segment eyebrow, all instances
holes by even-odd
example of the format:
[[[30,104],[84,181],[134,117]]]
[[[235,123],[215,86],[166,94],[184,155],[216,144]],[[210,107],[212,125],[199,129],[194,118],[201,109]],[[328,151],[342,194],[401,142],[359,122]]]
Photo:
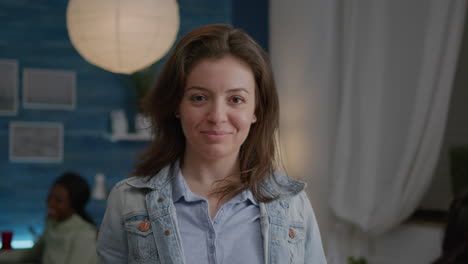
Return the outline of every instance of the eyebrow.
[[[232,88],[234,89],[230,89],[226,92],[228,93],[239,92],[244,92],[248,94],[249,94],[249,91],[247,89],[243,88]],[[207,88],[202,87],[198,86],[193,86],[189,87],[186,91],[188,91],[192,89],[205,91],[210,92]]]

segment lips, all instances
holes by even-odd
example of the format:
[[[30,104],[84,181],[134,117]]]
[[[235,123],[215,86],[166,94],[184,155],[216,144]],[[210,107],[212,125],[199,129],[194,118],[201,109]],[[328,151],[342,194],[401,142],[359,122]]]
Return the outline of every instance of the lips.
[[[231,134],[232,134],[231,132],[223,131],[209,130],[205,130],[207,131],[201,131],[202,136],[210,143],[221,143]]]
[[[230,132],[222,131],[201,131],[202,134],[217,136],[219,136],[231,134]]]

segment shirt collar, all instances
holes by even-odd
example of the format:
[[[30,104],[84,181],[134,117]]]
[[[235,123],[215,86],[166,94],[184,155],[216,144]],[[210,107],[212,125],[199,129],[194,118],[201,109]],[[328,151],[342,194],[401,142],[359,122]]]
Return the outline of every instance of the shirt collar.
[[[248,200],[253,204],[257,206],[258,206],[258,202],[255,198],[252,193],[249,189],[244,189],[240,194],[235,197],[240,197],[239,202],[243,202],[247,200]]]
[[[203,200],[203,198],[193,193],[188,186],[183,176],[179,167],[178,166],[175,172],[174,171],[173,188],[173,200],[175,204],[178,201],[183,197],[187,202],[191,202]]]
[[[182,176],[179,168],[178,167],[174,173],[175,174],[173,179],[172,186],[172,194],[174,203],[178,201],[180,199],[185,196],[185,189],[186,189],[184,185],[186,185],[185,181]]]
[[[183,196],[186,202],[191,202],[203,200],[205,199],[201,197],[192,192],[186,182],[181,172],[180,168],[178,168],[174,171],[173,186],[172,194],[174,203],[178,202]],[[253,204],[258,206],[258,202],[255,198],[250,190],[246,189],[231,199],[228,203],[240,203],[249,200]]]

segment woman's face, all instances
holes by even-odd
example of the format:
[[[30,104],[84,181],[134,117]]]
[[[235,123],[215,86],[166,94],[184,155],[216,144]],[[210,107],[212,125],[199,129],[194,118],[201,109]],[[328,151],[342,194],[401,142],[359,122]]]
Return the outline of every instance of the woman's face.
[[[52,218],[58,221],[63,221],[70,217],[75,211],[72,207],[71,203],[67,189],[63,186],[59,184],[54,184],[51,189],[48,195],[47,202],[48,213],[48,217]]]
[[[256,122],[255,111],[255,81],[254,76],[249,66],[236,58],[230,56],[226,56],[220,59],[205,59],[196,64],[187,77],[186,86],[184,90],[184,95],[180,104],[178,114],[186,140],[186,155],[194,155],[205,159],[214,160],[228,157],[237,158],[241,146],[247,137],[252,123]]]

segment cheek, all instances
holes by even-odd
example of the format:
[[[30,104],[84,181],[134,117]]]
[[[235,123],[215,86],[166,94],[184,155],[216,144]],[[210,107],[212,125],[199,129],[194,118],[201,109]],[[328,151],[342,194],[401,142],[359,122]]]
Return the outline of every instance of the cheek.
[[[253,119],[253,114],[249,113],[243,113],[236,115],[237,116],[233,119],[236,121],[234,121],[240,129],[249,129],[252,123]]]
[[[196,111],[192,111],[190,112],[181,112],[180,117],[179,117],[183,131],[185,135],[190,134],[192,130],[196,129],[196,128],[201,121],[202,120],[202,116],[198,113]]]
[[[62,211],[63,212],[65,212],[69,210],[70,208],[70,206],[66,203],[62,203],[58,205],[58,209]]]

